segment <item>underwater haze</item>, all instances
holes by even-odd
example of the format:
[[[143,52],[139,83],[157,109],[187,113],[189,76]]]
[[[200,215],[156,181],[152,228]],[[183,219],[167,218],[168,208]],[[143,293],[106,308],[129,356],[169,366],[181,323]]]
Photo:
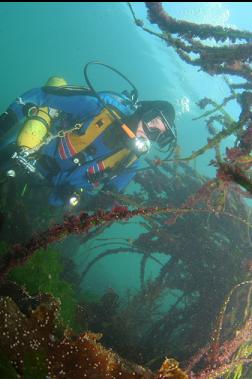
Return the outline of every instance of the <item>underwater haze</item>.
[[[1,235],[0,250],[4,258],[13,245],[20,244],[20,252],[8,269],[7,281],[0,293],[1,298],[8,295],[28,318],[30,310],[42,301],[40,296],[52,296],[61,302],[60,323],[79,334],[88,331],[104,334],[101,343],[127,360],[156,371],[167,356],[184,363],[210,340],[221,310],[232,288],[242,282],[251,281],[251,178],[232,174],[228,170],[221,176],[216,160],[220,155],[225,160],[227,149],[237,148],[235,133],[230,133],[214,148],[210,148],[189,161],[178,161],[208,144],[210,138],[223,130],[224,124],[214,121],[215,130],[211,136],[205,117],[198,118],[211,108],[200,108],[199,103],[204,97],[219,105],[231,94],[230,85],[246,80],[235,75],[208,73],[198,65],[192,65],[182,60],[174,47],[155,35],[161,32],[157,24],[150,23],[145,3],[130,3],[136,16],[152,34],[137,26],[127,2],[58,2],[12,2],[1,2],[0,7],[1,68],[0,73],[0,115],[18,97],[28,90],[44,86],[50,76],[64,77],[68,85],[86,86],[83,69],[89,61],[98,61],[117,69],[131,81],[138,90],[139,100],[165,100],[172,104],[176,113],[177,146],[170,160],[160,163],[167,156],[153,146],[143,160],[138,173],[121,195],[113,194],[113,205],[122,217],[112,215],[107,223],[101,221],[103,213],[112,209],[98,206],[91,209],[55,208],[47,204],[47,187],[34,185],[23,177],[6,184],[5,171],[1,168],[0,231]],[[198,25],[205,24],[251,32],[252,2],[163,2],[164,10],[174,19],[187,21]],[[47,371],[43,365],[34,364],[34,356],[27,354],[24,366],[14,357],[19,351],[0,343],[0,377],[44,378],[83,377],[79,374],[67,376]],[[104,66],[90,66],[89,77],[96,91],[120,92],[131,89],[129,84]],[[239,295],[234,300],[233,309],[221,327],[223,341],[232,337],[231,327],[241,328],[246,315],[251,313],[251,301],[245,289],[239,294],[245,307],[239,306]],[[232,121],[239,119],[241,108],[235,96],[219,113]],[[77,216],[82,212],[87,212],[89,216],[98,214],[97,220],[91,220],[85,234],[80,231]],[[14,127],[0,142],[0,149],[15,141],[20,129]],[[224,376],[194,376],[199,379],[222,378],[226,379],[251,378],[244,367],[239,376]],[[27,253],[28,258],[23,265],[22,246],[28,251],[34,246],[43,247],[36,253]],[[227,175],[234,177],[236,191],[228,183]],[[251,360],[251,352],[246,351],[238,358]],[[212,37],[206,41],[209,46],[220,46]],[[25,299],[27,305],[32,296],[33,301],[29,308],[16,299]],[[76,229],[69,217],[72,213],[76,219]],[[126,212],[138,209],[134,218]],[[167,378],[148,375],[141,378]],[[179,213],[181,206],[190,210]],[[245,162],[251,162],[249,151]],[[252,342],[245,340],[251,350]],[[242,173],[250,171],[247,165]],[[143,207],[152,211],[142,212]],[[37,361],[44,357],[42,352]]]

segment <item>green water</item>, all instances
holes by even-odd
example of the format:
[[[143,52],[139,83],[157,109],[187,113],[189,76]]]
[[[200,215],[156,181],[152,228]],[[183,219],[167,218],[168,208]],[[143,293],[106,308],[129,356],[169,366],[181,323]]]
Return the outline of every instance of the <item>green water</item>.
[[[69,84],[84,85],[83,68],[85,63],[92,60],[97,60],[113,66],[123,72],[138,88],[140,99],[166,99],[174,105],[177,115],[178,140],[183,155],[188,155],[206,142],[206,132],[201,121],[192,123],[192,118],[200,112],[195,104],[202,96],[202,83],[208,86],[207,95],[214,94],[215,100],[221,99],[227,90],[222,78],[212,78],[181,61],[173,50],[155,37],[146,34],[135,25],[126,3],[55,3],[1,3],[0,10],[1,70],[0,75],[0,111],[4,111],[14,98],[30,88],[42,86],[51,75],[63,76]],[[121,292],[129,285],[135,289],[139,288],[139,271],[140,255],[134,254],[129,253],[108,257],[96,265],[89,273],[83,285],[94,291],[100,292],[109,287],[115,287]],[[124,84],[108,71],[98,70],[90,71],[96,89],[122,90]],[[103,238],[115,238],[121,236],[125,238],[134,238],[142,229],[135,222],[126,226],[115,225],[104,234]],[[80,246],[74,260],[81,271],[83,263],[88,261],[86,248],[96,246],[96,241],[91,241],[88,246]],[[201,17],[199,6],[191,6],[189,10],[177,4],[172,10],[179,15]],[[194,163],[203,173],[214,174],[214,169],[208,166],[212,153],[208,153]],[[142,18],[146,16],[143,3],[135,4],[135,9]],[[190,111],[186,112],[181,106],[183,98],[190,99]],[[151,263],[148,272],[153,278],[159,268],[155,263]],[[132,183],[128,189],[129,193],[136,188]],[[155,150],[149,155],[154,156]]]

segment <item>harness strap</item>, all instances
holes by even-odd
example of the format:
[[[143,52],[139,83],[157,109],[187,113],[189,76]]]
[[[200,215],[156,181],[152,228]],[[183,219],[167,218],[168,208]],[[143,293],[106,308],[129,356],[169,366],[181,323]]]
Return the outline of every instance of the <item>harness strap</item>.
[[[85,134],[81,135],[77,135],[72,133],[67,133],[66,136],[76,154],[84,150],[98,138],[111,124],[114,120],[109,112],[105,109],[100,114],[96,116],[90,124],[85,133]]]
[[[71,132],[65,134],[65,138],[68,148],[71,153],[71,155],[75,155],[79,153],[84,151],[104,132],[116,121],[113,116],[106,108],[94,118],[83,135],[77,135]],[[90,176],[94,176],[101,173],[105,171],[117,169],[120,164],[125,164],[125,168],[129,166],[138,158],[129,148],[122,148],[113,154],[89,167],[87,171]],[[136,136],[129,128],[126,124],[122,124],[121,126],[130,139]],[[61,148],[60,153],[64,158],[64,155]],[[116,113],[114,109],[112,113]]]

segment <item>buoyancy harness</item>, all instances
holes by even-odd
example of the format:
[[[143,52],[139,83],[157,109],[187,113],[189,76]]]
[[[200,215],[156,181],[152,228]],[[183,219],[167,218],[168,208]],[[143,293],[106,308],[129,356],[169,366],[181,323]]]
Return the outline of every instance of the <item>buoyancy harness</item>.
[[[28,153],[27,160],[29,160],[29,149],[35,149],[44,143],[46,143],[46,137],[48,136],[53,120],[60,114],[56,109],[47,107],[37,107],[31,104],[27,104],[25,112],[27,117],[22,129],[19,134],[17,140],[17,145],[22,148],[25,148],[27,155]],[[109,128],[113,124],[114,126],[116,122],[111,113],[106,107],[94,118],[86,130],[84,134],[79,135],[73,132],[74,127],[69,131],[59,131],[59,137],[63,136],[68,149],[71,153],[74,162],[76,161],[75,157],[85,152],[96,139]],[[123,163],[124,167],[132,164],[138,157],[128,146],[126,141],[126,146],[118,150],[92,166],[88,169],[88,174],[90,178],[95,179],[102,173],[114,172]],[[135,134],[124,122],[116,126],[121,128],[127,137],[131,141],[136,138]],[[62,142],[59,142],[59,153],[62,159],[66,159]],[[78,128],[82,128],[82,124],[78,124]],[[113,114],[119,115],[114,109]]]
[[[129,142],[125,148],[119,150],[89,169],[89,174],[92,174],[95,170],[95,166],[98,171],[108,170],[111,172],[118,171],[120,166],[128,167],[139,158],[140,155],[148,151],[149,147],[143,141],[141,144],[132,142],[134,141],[139,142],[135,134],[123,120],[123,119],[119,113],[105,103],[99,94],[95,89],[89,78],[88,71],[89,67],[93,65],[103,67],[110,70],[118,75],[131,86],[132,90],[129,97],[132,104],[136,105],[138,98],[138,91],[131,81],[119,71],[109,65],[96,61],[91,61],[86,64],[84,68],[84,76],[87,84],[92,93],[99,101],[104,106],[104,110],[101,115],[102,116],[106,115],[106,119],[110,122],[104,123],[103,119],[95,121],[97,125],[97,129],[101,128],[103,131],[115,122],[124,132],[127,136]],[[93,140],[93,141],[100,135],[100,131]],[[141,149],[138,147],[141,145]]]
[[[110,126],[115,124],[115,120],[112,116],[108,109],[104,109],[101,113],[96,116],[90,124],[84,134],[80,135],[70,132],[65,134],[65,141],[69,149],[74,157],[80,156],[80,153],[84,153],[97,138],[107,131]],[[121,166],[128,167],[140,157],[129,147],[128,147],[126,142],[126,146],[117,150],[110,155],[90,166],[87,171],[88,176],[91,181],[97,180],[102,175],[110,173],[111,174],[115,173]],[[131,140],[136,138],[135,134],[124,122],[120,125],[124,134]],[[60,144],[59,149],[60,156],[64,159],[64,153]],[[79,159],[75,157],[73,161],[79,164]],[[81,163],[87,163],[86,161]]]

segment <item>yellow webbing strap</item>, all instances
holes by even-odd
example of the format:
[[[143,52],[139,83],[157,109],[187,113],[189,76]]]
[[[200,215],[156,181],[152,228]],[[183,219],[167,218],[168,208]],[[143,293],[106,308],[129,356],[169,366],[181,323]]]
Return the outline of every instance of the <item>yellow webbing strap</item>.
[[[115,120],[114,119],[108,110],[104,109],[100,114],[95,117],[83,135],[76,135],[72,133],[67,134],[68,138],[74,149],[77,153],[84,150],[112,124]],[[115,167],[123,160],[132,153],[129,149],[124,148],[108,157],[102,161],[105,169],[109,168],[111,169]],[[123,128],[130,138],[132,138],[136,135],[128,128],[128,126],[124,124],[122,126],[128,129],[127,131]],[[133,155],[127,164],[126,167],[130,166],[137,158],[137,156]],[[132,133],[129,136],[129,130]]]
[[[112,116],[110,114],[105,108],[100,114],[95,117],[83,135],[77,135],[72,133],[68,133],[67,135],[69,140],[73,147],[77,154],[78,153],[84,150],[111,125],[114,120]]]
[[[119,151],[108,157],[102,161],[105,169],[108,168],[112,169],[113,168],[115,167],[121,162],[128,156],[133,153],[129,150],[130,149],[124,148],[123,149]],[[138,157],[134,154],[129,161],[125,166],[126,167],[130,166],[137,158]]]

